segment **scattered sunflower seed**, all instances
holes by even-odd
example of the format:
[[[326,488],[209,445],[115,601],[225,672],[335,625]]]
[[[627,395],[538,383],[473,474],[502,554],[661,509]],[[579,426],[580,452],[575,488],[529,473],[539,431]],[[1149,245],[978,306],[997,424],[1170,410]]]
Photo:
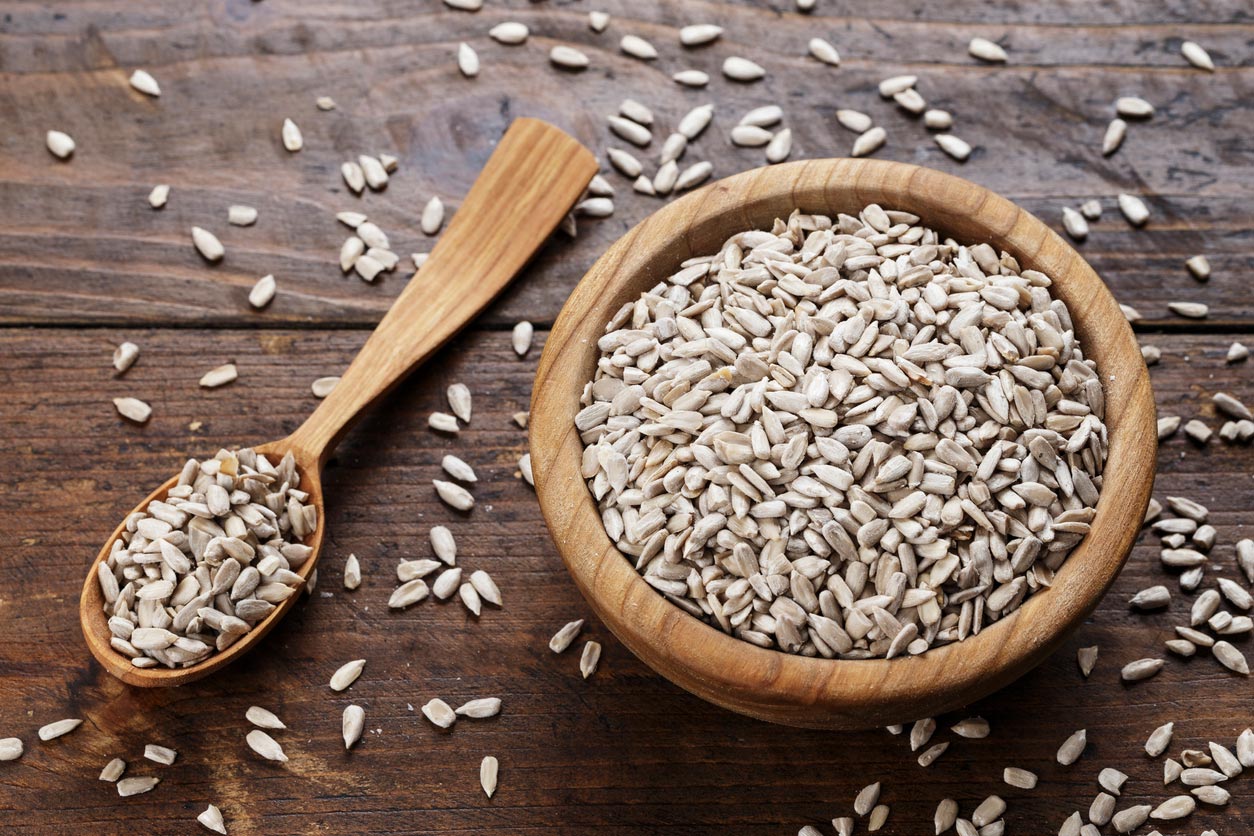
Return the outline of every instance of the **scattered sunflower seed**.
[[[425,599],[429,593],[429,586],[420,578],[413,578],[395,589],[389,598],[388,607],[394,609],[403,609]]]
[[[585,644],[579,664],[582,677],[586,680],[594,674],[597,668],[601,654],[602,648],[599,642],[589,640]]]
[[[167,184],[157,184],[150,192],[148,198],[148,202],[153,209],[162,209],[167,203],[171,187]]]
[[[765,76],[765,70],[759,65],[754,62],[739,56],[728,56],[722,66],[722,72],[729,79],[742,82],[751,82],[759,80]]]
[[[440,499],[454,509],[462,511],[470,511],[474,505],[474,497],[464,488],[456,484],[440,480],[433,480],[432,483]]]
[[[943,754],[949,746],[949,742],[946,741],[932,746],[919,755],[917,761],[920,766],[925,768],[929,766]]]
[[[136,423],[143,424],[149,420],[152,412],[150,405],[143,401],[132,397],[113,398],[116,411],[125,418]]]
[[[336,109],[336,103],[333,98],[326,96],[320,96],[315,101],[316,107],[322,111],[331,111]]]
[[[112,362],[115,369],[119,375],[125,373],[134,363],[139,355],[139,349],[137,345],[131,342],[124,342],[115,349],[112,358]]]
[[[354,684],[361,674],[366,663],[366,659],[358,659],[346,663],[336,670],[330,680],[330,686],[333,691],[341,692]]]
[[[161,92],[158,82],[151,74],[144,70],[140,69],[135,69],[129,79],[129,83],[134,89],[151,97],[159,97]]]
[[[971,56],[983,61],[993,63],[1005,63],[1008,57],[1006,51],[999,45],[984,38],[976,37],[971,40],[968,45],[968,51]]]
[[[481,599],[499,607],[502,603],[501,595],[499,589],[488,573],[482,570],[477,570],[471,574],[469,581],[479,595]]]
[[[820,62],[833,66],[840,66],[840,57],[836,48],[829,42],[821,38],[815,37],[810,40],[808,45],[809,53]]]
[[[851,150],[851,157],[862,157],[873,153],[885,144],[886,138],[886,131],[881,127],[877,126],[871,128],[859,136],[855,141]]]
[[[1069,766],[1075,763],[1082,754],[1087,744],[1086,730],[1082,729],[1072,734],[1059,748],[1056,757],[1059,764]]]
[[[1089,233],[1089,226],[1087,221],[1081,213],[1069,207],[1063,207],[1062,212],[1063,227],[1069,236],[1076,240],[1082,240],[1086,239]]]
[[[177,757],[177,752],[170,748],[153,744],[147,744],[144,753],[144,757],[151,761],[165,765],[172,765]]]
[[[99,781],[116,782],[123,774],[127,766],[126,761],[120,758],[115,757],[108,762],[102,770],[99,776]],[[13,759],[0,757],[0,760],[9,759]],[[18,741],[19,745],[19,755],[20,753],[20,741]]]
[[[1194,41],[1184,41],[1181,46],[1181,53],[1189,63],[1198,68],[1211,72],[1215,71],[1215,66],[1211,57],[1205,49]]]
[[[1210,785],[1192,788],[1189,792],[1200,801],[1204,803],[1216,806],[1223,806],[1228,804],[1231,798],[1231,794],[1225,788],[1215,785]]]
[[[926,745],[933,735],[936,729],[937,725],[933,718],[925,718],[917,721],[912,725],[909,735],[909,739],[911,751],[916,751]]]
[[[658,57],[657,49],[644,38],[629,34],[623,36],[620,41],[620,48],[623,53],[641,60],[652,60]]]
[[[676,131],[684,136],[689,140],[694,140],[702,133],[712,120],[714,107],[711,103],[694,108],[685,114],[678,123]]]
[[[710,43],[718,39],[723,33],[723,27],[711,24],[695,24],[682,27],[679,32],[679,38],[682,45],[691,47]]]
[[[430,428],[437,431],[456,435],[459,431],[460,427],[455,416],[442,412],[437,411],[430,414],[428,420],[428,424]]]
[[[491,798],[494,794],[498,786],[499,764],[498,759],[493,756],[486,756],[481,763],[480,770],[480,783],[487,797]]]
[[[1135,227],[1143,226],[1146,222],[1150,213],[1144,202],[1139,197],[1126,193],[1120,193],[1117,199],[1119,208],[1129,223]]]
[[[1116,832],[1122,834],[1129,833],[1144,824],[1148,818],[1152,807],[1147,805],[1137,805],[1115,813],[1111,821]]]
[[[599,33],[604,31],[607,27],[611,19],[608,13],[601,11],[590,11],[588,16],[590,28],[595,32]]]
[[[519,460],[519,470],[524,480],[530,485],[534,487],[534,477],[531,464],[531,458],[529,453],[523,455]]]
[[[612,166],[626,177],[639,177],[643,169],[642,164],[630,153],[621,149],[609,148],[606,152]]]
[[[155,777],[131,777],[119,779],[116,784],[118,795],[121,797],[128,797],[149,792],[160,782],[160,779]]]
[[[277,282],[271,273],[259,279],[250,291],[248,298],[250,306],[256,309],[263,309],[272,301],[277,291]]]
[[[272,712],[264,708],[257,706],[250,706],[246,713],[246,719],[255,726],[264,729],[276,729],[281,730],[287,728],[283,722]]]
[[[877,832],[886,822],[890,812],[889,806],[885,804],[880,804],[871,810],[868,820],[867,828],[868,832]]]
[[[342,735],[346,750],[351,749],[353,745],[361,739],[364,727],[364,710],[358,705],[349,705],[344,710],[342,717]]]
[[[963,720],[951,727],[951,731],[961,737],[971,739],[982,739],[988,737],[990,731],[990,727],[988,721],[981,717],[972,717]]]
[[[942,109],[929,109],[924,114],[923,119],[925,127],[930,130],[937,130],[941,131],[950,129],[953,124],[953,117],[949,112]]]
[[[856,796],[854,802],[854,810],[857,816],[865,816],[873,809],[878,802],[881,790],[881,782],[875,782],[863,788]]]
[[[520,321],[514,327],[512,331],[512,345],[515,352],[519,357],[525,356],[530,348],[532,342],[534,330],[530,322],[526,321]]]
[[[1207,318],[1209,311],[1208,306],[1202,303],[1182,302],[1172,302],[1168,304],[1169,310],[1182,317],[1198,319]]]
[[[236,366],[232,363],[228,363],[210,370],[203,375],[199,381],[199,385],[204,388],[216,388],[235,381],[238,377]]]
[[[209,262],[218,262],[223,258],[225,250],[218,238],[212,233],[200,227],[192,226],[191,231],[193,243],[198,252]]]
[[[279,743],[264,731],[255,728],[246,735],[246,741],[248,745],[255,753],[268,760],[280,762],[285,762],[289,760]]]
[[[356,590],[360,586],[362,578],[359,561],[355,554],[350,553],[345,563],[343,584],[345,588],[349,590]]]
[[[0,739],[0,762],[17,760],[23,754],[24,748],[22,741],[18,738],[14,737]],[[105,773],[102,771],[101,780],[115,780],[115,778],[104,778]]]
[[[575,639],[581,630],[584,623],[584,619],[579,619],[568,623],[561,628],[549,641],[549,647],[552,652],[559,654],[565,651]]]
[[[567,69],[583,69],[589,66],[589,59],[587,55],[572,47],[564,45],[557,45],[550,50],[549,57],[552,64]]]
[[[446,702],[439,698],[434,698],[421,707],[421,711],[428,720],[438,727],[446,729],[450,727],[455,723],[457,716],[453,710]]]
[[[996,795],[990,795],[974,810],[971,820],[974,825],[981,828],[1000,818],[1007,808],[1006,802],[1000,797]]]
[[[311,385],[312,394],[319,399],[327,397],[333,390],[340,380],[338,376],[324,377],[316,379]]]
[[[836,111],[836,117],[839,124],[846,129],[859,134],[864,134],[872,128],[873,124],[871,117],[861,112],[848,109],[840,109]]]
[[[76,149],[76,143],[69,135],[60,131],[52,130],[47,132],[46,137],[46,145],[49,151],[62,160],[68,159],[73,154]]]
[[[1147,101],[1139,97],[1130,96],[1118,98],[1115,103],[1116,111],[1120,117],[1129,118],[1150,118],[1154,113],[1154,106]]]
[[[197,821],[206,828],[216,833],[226,836],[227,832],[225,825],[223,816],[219,808],[213,804],[209,804],[206,809],[197,816]]]
[[[1144,611],[1159,609],[1169,606],[1171,599],[1170,591],[1164,586],[1156,585],[1138,591],[1129,601],[1129,605],[1133,608]]]
[[[364,171],[359,163],[352,161],[346,161],[341,164],[341,174],[346,184],[354,193],[361,194],[366,186],[366,181]]]
[[[479,74],[480,68],[480,62],[477,54],[473,48],[465,42],[461,42],[458,47],[457,54],[457,66],[462,75],[468,78],[474,78]]]
[[[420,226],[423,233],[429,236],[438,233],[444,221],[445,213],[444,205],[438,196],[433,196],[425,206],[421,215]],[[386,248],[386,242],[382,245]]]
[[[790,156],[792,149],[792,129],[785,128],[774,135],[765,150],[765,156],[768,162],[773,164],[783,162]],[[685,188],[683,174],[676,186],[681,189]],[[699,164],[709,166],[709,163]]]
[[[475,719],[481,719],[495,716],[500,713],[501,703],[500,698],[491,697],[473,699],[461,705],[455,710],[455,714]]]
[[[710,78],[708,74],[700,70],[692,69],[675,72],[672,76],[672,80],[684,86],[694,88],[701,88],[706,86],[709,82]]]
[[[257,210],[253,207],[241,205],[233,205],[228,208],[228,221],[231,225],[242,226],[250,226],[256,222],[258,215]]]
[[[1210,741],[1208,747],[1213,761],[1227,777],[1234,778],[1243,772],[1243,765],[1234,753],[1218,742]]]
[[[1240,650],[1228,642],[1223,640],[1215,642],[1211,649],[1214,656],[1226,668],[1242,675],[1248,676],[1250,672],[1247,660]]]
[[[1005,783],[1011,786],[1022,789],[1033,789],[1037,784],[1038,778],[1036,774],[1030,771],[1024,769],[1013,767],[1006,767],[1003,772],[1003,779]]]
[[[961,162],[966,160],[970,156],[972,149],[970,145],[958,137],[951,134],[941,133],[933,135],[934,140],[939,147],[947,154],[956,160]]]
[[[934,833],[938,836],[953,827],[956,823],[959,807],[955,800],[946,798],[939,803],[934,814]]]
[[[285,118],[282,124],[281,133],[282,143],[286,150],[290,152],[299,152],[303,147],[303,138],[299,127],[289,118]]]
[[[1114,153],[1120,147],[1126,136],[1127,128],[1127,124],[1123,119],[1115,118],[1108,125],[1104,134],[1102,144],[1102,155],[1108,156]]]
[[[1185,265],[1191,275],[1198,281],[1206,281],[1210,278],[1211,268],[1208,259],[1203,255],[1195,255],[1186,260]]]

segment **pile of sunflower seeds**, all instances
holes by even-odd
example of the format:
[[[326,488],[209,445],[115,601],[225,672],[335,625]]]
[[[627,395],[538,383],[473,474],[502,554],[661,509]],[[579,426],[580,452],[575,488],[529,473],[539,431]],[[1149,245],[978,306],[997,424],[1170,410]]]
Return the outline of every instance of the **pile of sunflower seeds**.
[[[145,511],[132,513],[98,573],[114,649],[130,658],[135,667],[187,667],[229,647],[305,583],[295,571],[308,559],[313,549],[299,542],[317,529],[316,507],[306,504],[309,495],[299,489],[300,477],[290,453],[276,466],[264,455],[246,447],[234,452],[222,450],[206,461],[189,460],[165,499],[151,501]]]
[[[1027,595],[1051,584],[1055,572],[1088,531],[1097,503],[1107,448],[1102,384],[1093,363],[1084,358],[1064,302],[1050,297],[1050,279],[986,245],[963,246],[921,225],[916,215],[869,205],[856,217],[795,214],[768,230],[750,230],[732,236],[717,254],[688,259],[674,275],[622,307],[607,325],[595,378],[586,387],[575,423],[585,446],[582,471],[600,508],[606,532],[652,586],[685,611],[753,644],[800,654],[847,658],[891,657],[966,638],[1015,610]]]

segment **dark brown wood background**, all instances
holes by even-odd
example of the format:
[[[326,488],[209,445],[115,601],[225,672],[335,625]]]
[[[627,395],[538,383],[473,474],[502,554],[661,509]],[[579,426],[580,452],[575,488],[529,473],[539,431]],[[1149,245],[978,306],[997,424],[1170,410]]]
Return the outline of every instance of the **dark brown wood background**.
[[[780,103],[795,134],[795,157],[845,155],[854,137],[834,123],[837,106],[867,110],[890,134],[882,156],[951,170],[1007,195],[1057,226],[1061,207],[1099,196],[1107,211],[1081,249],[1121,299],[1145,315],[1137,330],[1165,353],[1153,376],[1161,412],[1216,421],[1208,396],[1219,389],[1254,399],[1250,364],[1224,365],[1229,342],[1252,339],[1254,20],[1235,0],[854,3],[825,0],[807,17],[784,2],[498,2],[472,15],[429,1],[6,2],[0,5],[0,438],[6,473],[0,493],[0,735],[24,738],[27,755],[0,767],[0,831],[7,833],[192,833],[206,802],[220,804],[232,834],[317,833],[789,834],[849,813],[858,788],[879,779],[892,812],[885,834],[927,834],[937,801],[958,798],[965,814],[994,791],[1009,800],[1008,834],[1051,834],[1073,809],[1087,810],[1104,765],[1130,773],[1121,805],[1165,799],[1160,766],[1140,748],[1155,725],[1176,721],[1174,750],[1232,738],[1254,718],[1254,687],[1205,658],[1170,662],[1158,678],[1127,688],[1117,678],[1122,663],[1159,652],[1190,601],[1177,593],[1169,613],[1130,615],[1125,600],[1140,587],[1169,580],[1145,540],[1092,620],[1040,669],[968,710],[992,721],[990,739],[957,740],[946,728],[968,711],[940,719],[951,749],[927,771],[887,732],[827,733],[773,727],[708,706],[654,675],[593,622],[583,634],[606,645],[600,672],[582,682],[575,651],[554,657],[545,642],[564,621],[589,615],[550,545],[531,492],[514,474],[527,437],[508,418],[526,405],[540,341],[576,280],[607,245],[656,206],[616,175],[617,213],[551,245],[498,304],[354,431],[326,472],[329,534],[317,592],[239,666],[214,680],[160,693],[127,689],[89,660],[75,615],[83,571],[118,517],[189,454],[273,438],[292,430],[314,407],[309,381],[342,370],[406,280],[399,271],[373,286],[339,275],[337,210],[362,209],[389,231],[399,254],[430,248],[415,219],[433,192],[454,208],[511,117],[537,115],[568,129],[600,154],[608,143],[603,119],[627,95],[652,105],[665,132],[693,104],[716,102],[716,122],[685,160],[710,159],[721,176],[760,164],[761,151],[731,148],[725,133],[750,106]],[[1200,451],[1179,437],[1163,444],[1156,495],[1183,494],[1207,503],[1219,532],[1212,573],[1233,577],[1233,542],[1250,534],[1252,451],[1216,443]],[[456,603],[387,611],[396,560],[428,554],[428,526],[453,523],[465,567],[489,569],[506,603],[475,622]],[[922,127],[876,95],[879,78],[917,72],[924,97],[955,114],[955,132],[977,147],[965,166],[944,157]],[[459,453],[480,471],[476,510],[456,520],[429,488],[446,451]],[[1251,778],[1240,777],[1227,810],[1206,809],[1163,833],[1254,833]],[[437,694],[452,703],[483,694],[504,698],[502,716],[438,731],[413,710]],[[395,152],[402,165],[383,194],[346,194],[337,165],[360,152]],[[269,706],[287,721],[285,767],[258,760],[243,744],[249,704]],[[1159,108],[1110,159],[1098,151],[1114,97],[1139,93]],[[475,419],[459,440],[435,438],[424,421],[458,379],[475,392]],[[163,781],[153,793],[123,800],[96,773],[115,754]],[[727,83],[716,70],[729,53],[757,59],[769,76],[754,86]],[[221,266],[206,267],[189,244],[192,223],[218,230],[228,250]],[[365,706],[369,734],[347,755],[340,741],[340,711],[350,701]],[[1122,190],[1146,194],[1153,214],[1145,231],[1131,230],[1112,201]],[[683,51],[674,27],[703,20],[727,27],[721,43]],[[579,75],[555,71],[545,53],[559,41],[587,50],[594,66]],[[155,415],[145,428],[122,422],[109,400],[126,393],[151,401]],[[975,34],[1006,44],[1010,66],[979,66],[964,50]],[[277,275],[280,295],[263,314],[247,309],[247,288],[264,272]],[[537,323],[537,348],[522,362],[510,352],[508,328],[522,317]],[[487,29],[507,18],[527,22],[532,40],[512,49],[488,40]],[[804,57],[806,40],[817,33],[837,44],[845,63],[835,70]],[[1212,75],[1189,67],[1178,53],[1184,37],[1204,43],[1221,67]],[[340,662],[366,657],[365,675],[344,695],[325,685]],[[128,338],[142,346],[141,361],[121,380],[110,369],[112,346]],[[239,365],[240,381],[213,392],[196,387],[202,372],[227,360]],[[1071,769],[1052,760],[1059,743],[1084,726],[1091,744]],[[453,53],[462,39],[478,48],[484,70],[473,82],[457,75]],[[617,52],[626,32],[652,39],[662,58],[645,64]],[[488,753],[501,759],[500,791],[489,801],[478,788],[478,761]],[[49,127],[72,133],[80,148],[67,165],[42,146]],[[86,719],[73,735],[41,745],[34,730],[67,715]],[[1200,324],[1170,317],[1167,302],[1207,301],[1213,316]],[[1038,789],[1019,791],[1000,783],[1007,764],[1040,772]],[[706,91],[680,89],[668,75],[689,66],[716,76]],[[149,68],[164,90],[155,101],[128,88],[132,68]],[[307,147],[290,156],[277,138],[283,116],[300,123]],[[338,580],[348,552],[363,561],[363,587],[345,593]],[[224,212],[234,202],[259,208],[256,227],[228,228]],[[1091,680],[1080,679],[1074,650],[1094,643],[1102,652]],[[1185,258],[1207,253],[1215,274],[1205,286],[1186,275]],[[149,741],[179,750],[171,768],[140,759]],[[173,185],[168,208],[154,213],[145,197],[157,181]],[[615,15],[606,34],[588,30],[590,7]],[[315,110],[317,95],[334,96],[336,112]]]

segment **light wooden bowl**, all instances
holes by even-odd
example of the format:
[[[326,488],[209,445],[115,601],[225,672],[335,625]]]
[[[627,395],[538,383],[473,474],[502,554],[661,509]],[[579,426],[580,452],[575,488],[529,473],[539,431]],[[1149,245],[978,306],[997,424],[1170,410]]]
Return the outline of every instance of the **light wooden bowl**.
[[[1132,332],[1113,297],[1090,266],[1044,223],[1005,199],[963,179],[916,166],[886,161],[836,159],[799,162],[755,170],[713,183],[657,211],[612,246],[581,281],[565,305],[547,341],[534,385],[530,424],[532,466],[543,515],[569,573],[598,616],[628,648],[660,674],[694,694],[733,711],[782,724],[821,728],[867,728],[929,716],[964,705],[1009,683],[1045,659],[1092,610],[1116,577],[1137,535],[1151,492],[1156,453],[1155,411],[1148,374]],[[765,227],[796,209],[819,214],[856,213],[869,202],[918,214],[924,223],[964,243],[987,242],[1054,279],[1053,292],[1070,307],[1086,356],[1096,361],[1103,379],[1110,447],[1101,496],[1091,532],[1064,564],[1051,588],[1029,597],[1018,611],[964,641],[894,660],[825,660],[762,649],[728,635],[676,608],[645,582],[606,536],[593,498],[580,475],[582,444],[573,424],[583,386],[594,375],[597,340],[612,315],[624,303],[676,270],[684,258],[716,252],[731,233]]]

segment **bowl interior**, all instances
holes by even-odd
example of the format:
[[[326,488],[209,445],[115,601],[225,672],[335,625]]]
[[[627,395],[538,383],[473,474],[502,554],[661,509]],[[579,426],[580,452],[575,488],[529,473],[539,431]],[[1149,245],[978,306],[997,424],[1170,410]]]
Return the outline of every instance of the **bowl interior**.
[[[1132,333],[1110,292],[1083,259],[1044,224],[1005,199],[960,178],[906,164],[863,160],[816,160],[758,169],[714,183],[659,210],[618,241],[592,268],[568,300],[546,345],[533,392],[531,427],[533,469],[542,510],[565,564],[595,611],[634,653],[680,686],[733,710],[778,722],[817,727],[868,727],[918,718],[961,705],[1006,684],[1040,662],[1091,611],[1119,571],[1140,527],[1152,484],[1156,438],[1148,375]],[[1090,535],[1070,554],[1050,588],[1029,597],[1017,611],[966,640],[895,660],[825,660],[759,648],[727,635],[678,609],[645,583],[606,536],[594,502],[579,473],[582,446],[572,423],[583,386],[595,370],[598,336],[620,306],[675,271],[685,258],[716,252],[730,235],[746,229],[765,228],[794,211],[855,214],[868,203],[916,213],[923,223],[964,244],[989,243],[1055,280],[1051,291],[1068,305],[1085,354],[1096,362],[1104,380],[1110,447],[1097,514]]]

